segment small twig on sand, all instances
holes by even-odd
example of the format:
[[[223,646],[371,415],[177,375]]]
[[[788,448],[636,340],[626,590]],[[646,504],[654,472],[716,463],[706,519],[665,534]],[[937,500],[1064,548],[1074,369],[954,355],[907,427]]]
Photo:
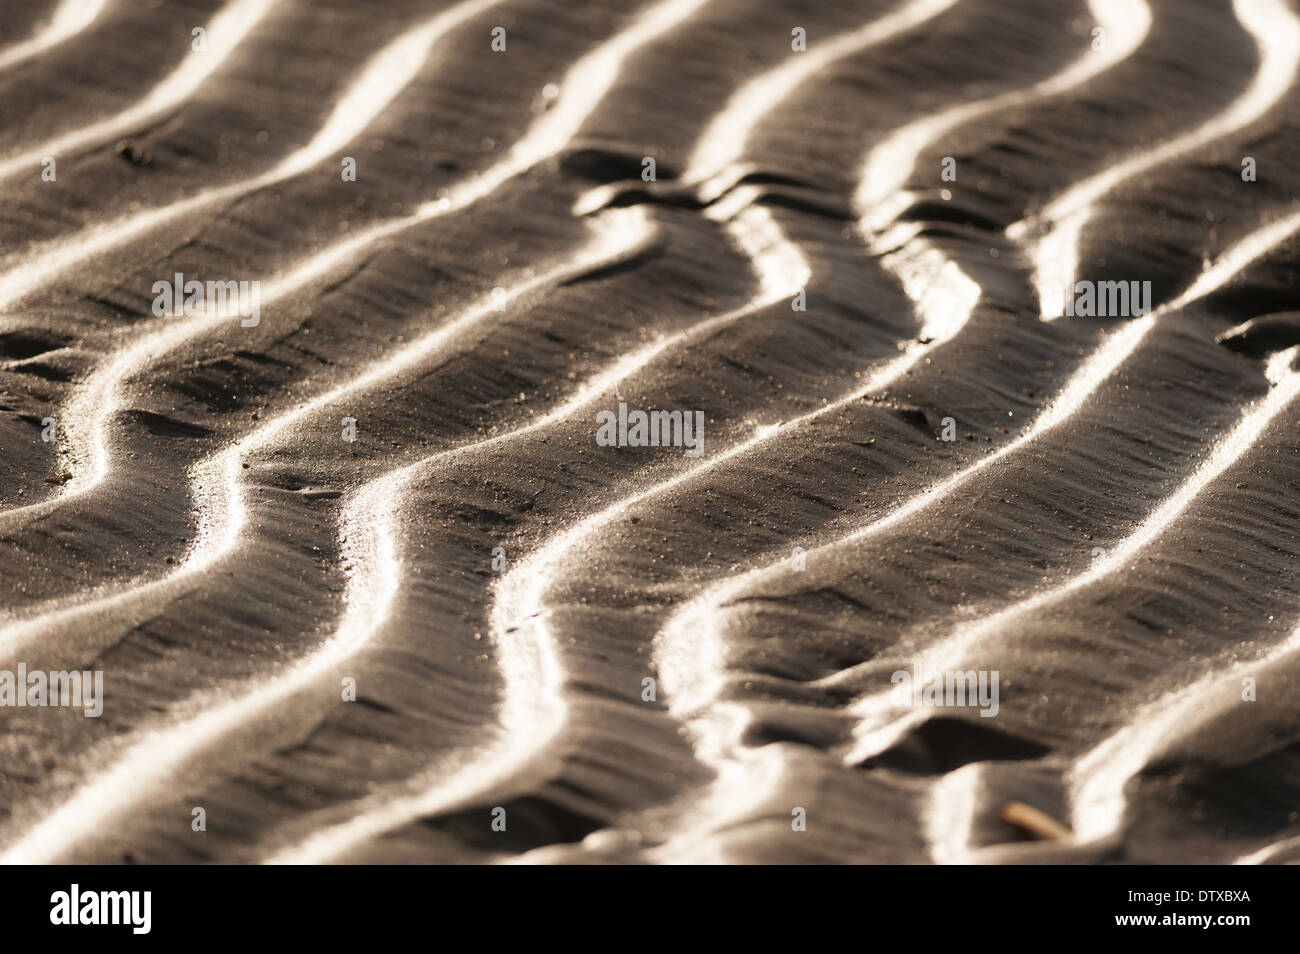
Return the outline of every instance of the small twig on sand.
[[[1038,839],[1061,842],[1072,842],[1075,834],[1066,826],[1037,808],[1018,801],[1011,801],[1004,806],[1001,816],[1004,821]]]

